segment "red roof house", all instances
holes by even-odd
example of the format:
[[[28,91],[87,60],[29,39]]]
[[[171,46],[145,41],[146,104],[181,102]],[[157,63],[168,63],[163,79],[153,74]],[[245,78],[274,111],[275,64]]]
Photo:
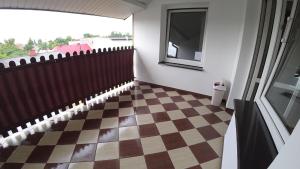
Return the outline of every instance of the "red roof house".
[[[33,49],[28,52],[28,56],[33,57],[35,57],[37,54],[35,50]]]
[[[81,44],[77,43],[79,44],[65,45],[63,45],[55,47],[53,50],[54,51],[65,54],[68,52],[71,54],[76,51],[79,55],[80,50],[81,51],[87,52],[85,51],[89,50],[91,51],[92,50],[90,46],[87,44]]]

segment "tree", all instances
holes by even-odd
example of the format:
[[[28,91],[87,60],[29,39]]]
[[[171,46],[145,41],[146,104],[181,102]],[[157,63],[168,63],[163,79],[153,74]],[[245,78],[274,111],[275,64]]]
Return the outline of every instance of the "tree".
[[[60,38],[62,37],[56,38],[56,39],[52,41],[53,40],[48,41],[48,48],[51,49],[55,48],[57,46],[66,45],[70,44],[68,43],[74,39],[70,36],[65,37],[67,38]]]
[[[34,48],[35,44],[33,40],[30,38],[29,39],[27,43],[24,47],[24,50],[29,51],[30,51]]]
[[[11,38],[13,39],[4,40],[4,43],[0,43],[0,59],[9,58],[11,58],[19,56],[27,55],[27,52],[22,49],[18,48],[18,47],[15,43],[15,39]]]
[[[54,40],[51,40],[47,42],[44,42],[40,39],[38,39],[37,43],[34,39],[33,41],[30,37],[27,43],[24,47],[25,48],[18,47],[15,43],[15,39],[11,38],[13,39],[4,40],[4,43],[0,43],[0,59],[6,58],[10,58],[14,57],[27,55],[29,51],[30,51],[35,48],[36,48],[39,50],[43,50],[52,49],[56,47],[57,46],[64,45],[68,45],[71,40],[72,42],[73,38],[70,36],[65,37],[67,38],[63,38],[59,37]]]
[[[55,46],[54,41],[50,40],[49,42],[48,40],[48,49],[53,49]]]
[[[38,50],[47,50],[48,48],[48,43],[47,42],[43,42],[40,38],[37,43]]]
[[[57,38],[53,41],[58,45],[63,45],[68,44],[68,40],[63,38],[59,38],[61,37]]]
[[[66,39],[67,43],[68,43],[74,39],[70,36],[67,36]]]

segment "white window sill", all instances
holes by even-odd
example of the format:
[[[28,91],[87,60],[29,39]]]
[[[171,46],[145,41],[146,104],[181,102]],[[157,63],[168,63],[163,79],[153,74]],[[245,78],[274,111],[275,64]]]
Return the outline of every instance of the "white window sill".
[[[200,71],[204,71],[203,67],[194,66],[182,64],[176,63],[174,63],[162,61],[158,63],[160,64],[170,66],[182,68],[187,69],[195,70]]]

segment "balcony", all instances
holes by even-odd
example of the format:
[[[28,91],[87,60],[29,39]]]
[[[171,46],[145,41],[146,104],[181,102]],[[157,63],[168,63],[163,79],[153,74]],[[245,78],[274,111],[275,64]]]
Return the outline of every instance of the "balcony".
[[[38,63],[34,57],[29,64],[22,58],[18,67],[14,61],[9,62],[9,67],[1,66],[1,91],[6,91],[1,93],[1,122],[2,136],[0,154],[1,154],[2,168],[14,168],[31,167],[46,168],[74,167],[84,168],[88,167],[101,168],[108,166],[115,168],[124,168],[137,165],[143,168],[171,168],[176,167],[183,168],[197,166],[220,166],[221,162],[223,138],[233,111],[223,105],[219,107],[211,105],[209,96],[186,91],[164,86],[133,80],[133,47],[109,49],[88,51],[85,54],[82,50],[78,56],[76,52],[71,56],[68,52],[64,58],[60,54],[56,57],[50,55],[47,61],[42,55]],[[165,159],[163,163],[158,162],[161,158]]]
[[[299,92],[299,36],[299,2],[295,0],[286,1],[282,0],[225,0],[221,1],[181,0],[112,0],[70,1],[29,0],[25,2],[15,1],[0,1],[0,8],[11,9],[33,9],[76,13],[125,19],[133,14],[134,47],[123,47],[75,52],[56,56],[42,57],[37,61],[34,57],[29,62],[23,59],[17,62],[9,62],[9,66],[0,65],[0,169],[44,168],[63,169],[136,168],[141,169],[201,168],[206,169],[265,169],[298,168],[300,164],[298,159],[300,131],[298,98]],[[212,105],[211,99],[214,93],[214,83],[224,81],[225,94],[220,106]]]
[[[223,137],[231,117],[232,111],[226,111],[224,106],[219,107],[211,106],[209,97],[172,88],[136,81],[130,90],[124,92],[117,96],[111,97],[102,103],[94,104],[89,111],[80,111],[69,118],[52,123],[50,128],[46,128],[46,124],[36,128],[35,134],[29,134],[25,140],[21,141],[19,146],[12,146],[5,149],[1,149],[1,160],[6,161],[3,165],[4,168],[22,167],[59,168],[67,167],[92,168],[105,168],[108,166],[112,168],[127,168],[133,165],[139,168],[171,168],[175,167],[184,168],[191,166],[200,166],[204,167],[211,166],[219,167],[221,162]],[[41,132],[42,128],[46,132]]]

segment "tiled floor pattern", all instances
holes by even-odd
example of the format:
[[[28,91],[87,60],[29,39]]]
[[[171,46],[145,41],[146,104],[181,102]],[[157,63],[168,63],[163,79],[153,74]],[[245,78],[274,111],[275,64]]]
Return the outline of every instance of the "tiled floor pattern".
[[[214,169],[219,169],[221,161],[222,153],[223,136],[227,128],[231,113],[227,111],[222,107],[217,107],[210,105],[210,101],[208,97],[202,95],[146,83],[140,82],[135,82],[135,87],[129,91],[124,93],[117,97],[111,98],[104,103],[94,106],[91,111],[80,113],[68,121],[58,123],[53,125],[52,129],[44,133],[37,133],[28,137],[20,146],[12,147],[5,149],[0,149],[0,168],[5,169],[101,169],[113,169],[117,168],[128,169],[169,169],[173,168]]]

